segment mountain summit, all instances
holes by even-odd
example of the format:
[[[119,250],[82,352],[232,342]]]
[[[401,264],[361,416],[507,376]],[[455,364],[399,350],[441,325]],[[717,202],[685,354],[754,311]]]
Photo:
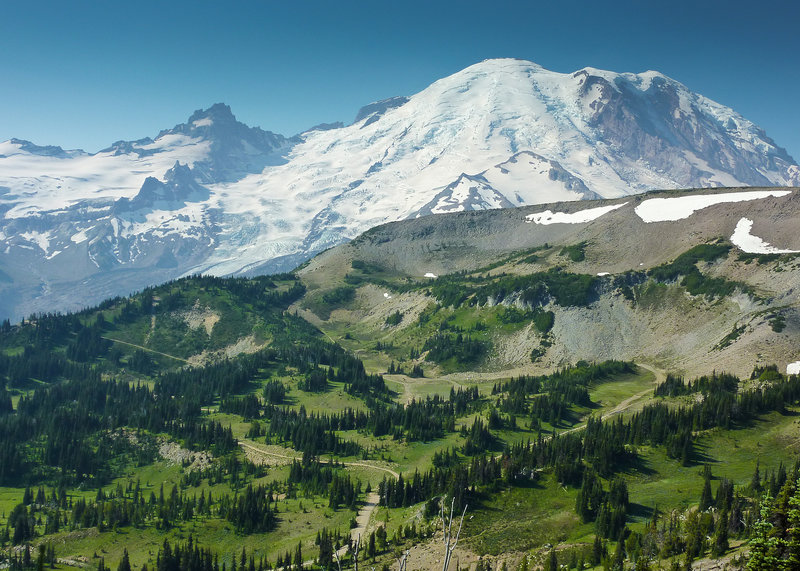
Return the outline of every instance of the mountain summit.
[[[800,184],[800,170],[793,159],[752,122],[659,73],[622,74],[588,68],[564,75],[523,60],[500,59],[481,62],[440,80],[415,95],[395,97],[364,106],[351,125],[329,124],[290,138],[242,124],[222,102],[195,112],[185,122],[143,140],[118,142],[95,154],[44,147],[14,139],[0,144],[1,270],[8,279],[1,314],[17,317],[35,311],[72,308],[188,273],[236,274],[290,269],[319,251],[352,238],[377,224],[430,214],[595,198],[614,198],[655,189],[727,186],[783,186]]]

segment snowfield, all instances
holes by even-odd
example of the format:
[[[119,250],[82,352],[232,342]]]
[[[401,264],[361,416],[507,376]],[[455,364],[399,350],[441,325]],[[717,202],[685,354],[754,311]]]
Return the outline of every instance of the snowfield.
[[[634,209],[636,213],[645,223],[681,220],[687,218],[698,210],[722,203],[731,203],[761,199],[769,197],[780,197],[792,194],[791,190],[772,190],[768,191],[745,191],[739,192],[689,196],[670,198],[656,198],[645,200]]]
[[[585,209],[575,213],[553,212],[549,209],[539,213],[530,214],[526,216],[526,222],[542,225],[547,225],[561,223],[572,224],[585,223],[595,220],[608,213],[628,204],[628,201],[623,203],[608,206]]]
[[[741,218],[738,223],[733,234],[730,239],[733,244],[740,248],[743,252],[757,254],[783,254],[800,253],[800,251],[795,250],[781,249],[772,246],[760,238],[751,234],[753,221],[747,218]]]

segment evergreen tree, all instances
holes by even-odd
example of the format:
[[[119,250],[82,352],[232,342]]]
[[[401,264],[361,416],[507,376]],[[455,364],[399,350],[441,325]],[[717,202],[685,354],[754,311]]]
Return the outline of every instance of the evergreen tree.
[[[721,556],[729,549],[728,534],[729,517],[727,509],[723,509],[718,519],[712,545],[712,556],[716,558]]]
[[[129,556],[127,548],[124,548],[122,558],[117,568],[117,571],[131,571],[131,568],[129,560]]]
[[[700,497],[700,501],[698,509],[702,512],[708,510],[714,503],[710,479],[710,474],[704,478],[704,483],[702,492]]]
[[[559,571],[559,566],[556,552],[554,547],[552,547],[545,561],[544,567],[544,571]]]
[[[750,487],[752,492],[756,494],[760,493],[762,489],[761,483],[760,468],[760,459],[757,461],[755,469],[751,479]]]
[[[750,553],[747,565],[748,571],[773,571],[779,568],[779,563],[775,553],[776,549],[776,542],[774,537],[772,536],[773,526],[770,522],[770,513],[772,506],[772,498],[767,494],[762,500],[759,519],[756,522],[753,527],[750,543]],[[758,472],[758,464],[755,472]]]

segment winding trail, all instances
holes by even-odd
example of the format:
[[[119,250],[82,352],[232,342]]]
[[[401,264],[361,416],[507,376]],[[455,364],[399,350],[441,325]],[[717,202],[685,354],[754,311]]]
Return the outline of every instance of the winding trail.
[[[654,389],[650,388],[631,396],[621,402],[611,410],[604,413],[601,417],[601,419],[605,419],[611,416],[619,414],[629,409],[636,401],[651,393]],[[653,373],[654,377],[653,385],[654,387],[666,380],[666,376],[665,372],[648,365],[636,363],[636,365]]]
[[[351,540],[356,541],[360,535],[365,537],[368,526],[377,507],[379,502],[379,495],[374,491],[367,494],[366,501],[359,509],[356,518],[356,527],[351,530]],[[276,458],[283,461],[301,460],[301,457],[273,452],[265,450],[251,443],[239,440],[240,447],[258,456]],[[360,467],[374,470],[390,474],[396,479],[399,478],[399,473],[389,468],[366,462],[337,462],[349,467]],[[345,546],[340,551],[340,556],[344,554]]]
[[[600,420],[605,420],[612,416],[620,414],[628,410],[636,402],[653,391],[652,387],[626,398],[612,409],[601,414]],[[653,386],[655,387],[666,379],[666,373],[651,366],[638,363],[634,363],[639,367],[646,369],[654,374]],[[578,425],[558,433],[560,435],[572,433],[586,428],[585,422]],[[546,439],[553,438],[550,434]]]
[[[185,359],[161,352],[139,345],[127,342],[104,336],[101,336],[102,339],[108,340],[113,342],[122,344],[143,350],[152,353],[167,357],[175,360],[183,362],[188,364],[190,362]]]
[[[367,495],[365,503],[359,508],[356,518],[356,527],[351,530],[351,538],[354,542],[360,537],[366,537],[366,533],[373,515],[379,504],[379,495],[373,491]],[[239,445],[244,449],[258,456],[274,458],[285,462],[299,459],[301,457],[265,450],[249,442],[239,441]],[[602,414],[601,419],[605,419],[609,417],[623,413],[639,400],[652,392],[653,388],[649,388],[627,398],[610,410]],[[390,474],[395,478],[399,478],[399,473],[391,468],[361,461],[359,462],[338,462],[345,466],[366,468]],[[664,372],[651,366],[639,363],[635,365],[654,373],[654,386],[666,379]],[[585,429],[586,423],[582,424],[563,431],[558,434],[567,434]],[[342,547],[338,553],[342,557],[346,551],[346,547]],[[546,438],[552,438],[551,434]]]

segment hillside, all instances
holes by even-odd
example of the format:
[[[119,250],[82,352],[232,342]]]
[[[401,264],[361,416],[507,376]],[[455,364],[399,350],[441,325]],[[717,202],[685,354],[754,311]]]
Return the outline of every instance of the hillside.
[[[553,563],[586,569],[732,564],[751,549],[758,554],[765,513],[782,508],[797,491],[796,415],[800,412],[800,378],[786,373],[796,356],[798,254],[774,251],[800,250],[792,223],[798,207],[796,189],[767,189],[675,191],[633,198],[442,215],[384,225],[316,257],[293,273],[247,278],[187,277],[70,314],[45,314],[0,326],[0,562],[18,570],[52,562],[57,568],[114,569],[127,559],[133,568],[216,569],[324,568],[354,567],[352,542],[361,536],[360,566],[396,568],[404,553],[410,570],[442,566],[441,509],[468,510],[451,569],[553,569]],[[796,548],[789,535],[771,548],[780,557]],[[774,518],[775,535],[789,525]]]
[[[399,345],[394,358],[422,343],[445,318],[470,325],[483,320],[493,326],[506,309],[529,313],[539,308],[553,312],[552,341],[535,365],[530,363],[529,353],[540,346],[541,336],[527,326],[527,318],[499,333],[492,327],[482,334],[493,347],[479,367],[487,373],[507,371],[545,371],[581,359],[634,359],[694,375],[724,370],[748,375],[754,364],[774,363],[784,367],[800,358],[793,341],[798,333],[798,256],[765,252],[800,250],[795,230],[800,204],[797,192],[781,188],[742,191],[666,192],[609,201],[554,204],[479,213],[461,213],[402,222],[372,229],[349,244],[321,254],[298,272],[310,290],[301,306],[314,310],[313,301],[330,288],[353,287],[356,300],[316,324],[328,331]],[[549,276],[554,271],[564,275],[565,288],[580,278],[587,281],[577,302],[563,302],[553,290],[532,297],[530,276]],[[715,245],[710,254],[699,252],[695,270],[663,271],[703,245]],[[420,311],[441,304],[423,333],[418,325]],[[762,240],[740,238],[737,229],[742,219],[753,221],[749,236]],[[401,322],[388,328],[384,319],[397,310],[404,314]],[[695,200],[721,201],[689,212]],[[643,217],[681,217],[676,220],[644,221]],[[563,212],[571,222],[553,223],[559,216]],[[694,281],[686,287],[688,272]]]

